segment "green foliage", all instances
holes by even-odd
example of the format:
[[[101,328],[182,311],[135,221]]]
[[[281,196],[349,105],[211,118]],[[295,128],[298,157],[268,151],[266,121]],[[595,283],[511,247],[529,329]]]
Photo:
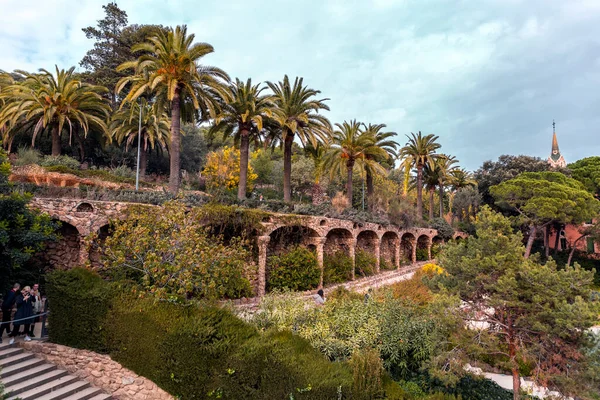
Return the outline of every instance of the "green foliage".
[[[377,350],[373,349],[357,350],[352,356],[349,362],[353,372],[353,392],[359,394],[358,399],[372,400],[373,399],[384,398],[383,379],[384,371],[382,361]]]
[[[569,170],[570,170],[574,179],[582,183],[588,191],[597,197],[600,196],[600,157],[597,156],[593,157],[588,157],[577,161],[568,165]]]
[[[35,267],[28,263],[36,253],[43,250],[47,241],[57,240],[55,232],[57,224],[52,222],[49,216],[30,209],[28,204],[32,196],[26,193],[19,193],[8,180],[10,169],[6,154],[0,148],[0,288],[3,292],[13,284],[15,280],[27,277],[31,279]]]
[[[428,248],[417,248],[416,251],[416,260],[419,261],[427,261],[429,257],[429,253],[427,249]]]
[[[374,274],[376,265],[376,260],[375,256],[368,252],[361,249],[356,249],[355,254],[355,276],[370,276]]]
[[[324,273],[323,282],[325,285],[335,283],[341,283],[349,280],[352,267],[352,258],[343,251],[338,251],[332,254],[326,254],[324,257]]]
[[[20,166],[35,164],[40,164],[41,156],[39,151],[33,148],[20,147],[18,150],[18,157],[16,161],[15,160],[15,165]]]
[[[431,224],[431,228],[438,230],[438,235],[445,241],[451,240],[454,234],[454,230],[450,224],[446,220],[442,218],[435,218]]]
[[[58,270],[48,274],[46,291],[52,311],[49,321],[49,336],[51,341],[68,346],[96,351],[105,351],[105,320],[112,304],[113,290],[100,276],[88,270],[81,268],[75,268],[70,270],[62,271]]]
[[[519,371],[521,361],[534,366],[534,376],[562,389],[564,394],[575,394],[584,390],[586,385],[580,375],[591,367],[582,350],[585,346],[585,330],[597,323],[600,304],[592,299],[593,272],[586,271],[578,266],[559,269],[553,260],[541,265],[535,257],[526,259],[521,234],[512,232],[510,220],[484,206],[478,217],[476,225],[476,236],[460,242],[450,242],[439,257],[440,264],[447,273],[438,275],[432,281],[434,288],[442,287],[468,304],[468,308],[456,309],[457,316],[463,319],[466,329],[475,320],[489,324],[489,330],[461,329],[457,331],[457,343],[454,351],[438,359],[445,371],[452,370],[460,374],[466,358],[488,354],[504,355],[506,362],[498,364],[501,369]]]
[[[474,377],[468,375],[462,378],[453,386],[449,386],[438,380],[432,378],[425,374],[419,377],[415,380],[415,384],[423,390],[427,392],[434,392],[444,396],[439,398],[454,398],[454,395],[464,399],[475,400],[513,400],[513,395],[512,391],[506,390],[501,387],[493,381],[484,378]],[[529,398],[527,395],[522,398]]]
[[[40,163],[41,166],[46,167],[62,167],[69,168],[74,170],[78,170],[80,165],[79,161],[71,157],[65,155],[53,156],[44,156]]]
[[[132,209],[127,219],[115,222],[112,233],[105,241],[102,252],[104,260],[103,273],[114,278],[133,279],[138,284],[141,291],[151,293],[159,297],[182,296],[194,296],[204,298],[237,298],[251,295],[251,290],[247,268],[252,268],[248,261],[252,257],[239,240],[232,240],[226,245],[220,237],[209,237],[202,223],[202,211],[195,209],[188,210],[182,202],[168,202],[162,207],[144,207]]]
[[[299,246],[279,256],[273,256],[268,259],[267,274],[267,290],[280,289],[289,289],[295,291],[309,290],[315,288],[319,283],[320,275],[320,271],[315,253],[304,247]]]

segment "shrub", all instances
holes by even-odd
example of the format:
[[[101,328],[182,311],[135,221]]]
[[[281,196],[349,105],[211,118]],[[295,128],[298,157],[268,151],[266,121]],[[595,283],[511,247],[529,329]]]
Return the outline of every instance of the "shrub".
[[[380,270],[394,270],[395,268],[394,264],[385,259],[386,258],[381,257],[380,262]]]
[[[289,289],[295,291],[299,291],[313,289],[319,284],[320,272],[316,256],[313,252],[304,247],[299,246],[282,255],[270,257],[268,261],[267,282],[267,290],[280,289]]]
[[[375,274],[376,261],[376,257],[361,249],[357,249],[355,255],[355,276],[369,276]]]
[[[417,248],[416,253],[416,260],[419,261],[427,261],[429,256],[429,254],[427,248]]]
[[[353,372],[353,392],[360,395],[355,398],[368,400],[382,398],[384,393],[382,380],[384,372],[383,368],[383,364],[379,356],[379,352],[374,349],[366,349],[357,351],[353,354],[349,362]]]
[[[22,147],[18,149],[18,157],[15,162],[15,165],[20,166],[35,164],[39,164],[41,156],[39,151],[35,149],[31,148],[26,148]]]
[[[450,224],[446,220],[442,218],[435,218],[431,224],[431,228],[438,230],[438,234],[442,239],[446,240],[451,240],[454,234],[454,230]]]
[[[128,167],[124,165],[119,166],[110,170],[110,174],[117,177],[124,178],[135,179],[136,173],[137,172]]]
[[[54,271],[47,276],[47,293],[51,315],[49,319],[49,336],[51,341],[71,347],[88,349],[101,352],[105,350],[105,322],[110,306],[113,295],[111,287],[96,274],[83,268],[76,268],[65,271]]]
[[[350,207],[350,203],[348,200],[347,196],[342,192],[337,192],[335,196],[333,197],[332,201],[332,205],[338,213],[342,213],[342,212]]]
[[[433,299],[433,295],[426,284],[422,280],[424,272],[420,271],[416,271],[410,279],[404,280],[394,284],[391,288],[394,298],[401,299],[407,299],[418,305],[428,305]]]
[[[352,258],[343,251],[338,251],[332,254],[324,256],[324,275],[323,280],[324,284],[328,284],[345,282],[351,278]]]
[[[64,155],[54,156],[48,155],[43,158],[40,164],[41,166],[46,167],[58,166],[62,166],[73,169],[79,169],[80,164],[79,161],[71,157]]]

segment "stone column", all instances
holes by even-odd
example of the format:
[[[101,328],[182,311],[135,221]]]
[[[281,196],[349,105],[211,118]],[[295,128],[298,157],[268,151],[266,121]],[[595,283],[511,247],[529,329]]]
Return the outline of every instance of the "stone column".
[[[323,288],[324,266],[324,245],[326,241],[326,238],[318,238],[315,240],[317,259],[320,270],[319,288]]]
[[[411,249],[412,251],[411,260],[413,264],[416,263],[417,259],[416,255],[417,245],[417,240],[416,238],[412,240],[411,241]]]
[[[394,241],[394,262],[396,269],[400,269],[401,248],[401,239],[399,238]]]
[[[374,247],[376,262],[375,271],[377,275],[380,271],[380,245],[381,241],[378,239],[374,241]]]
[[[266,273],[267,251],[268,245],[270,240],[270,236],[259,236],[258,239],[258,247],[259,251],[258,258],[258,296],[263,297],[266,292]]]
[[[351,259],[351,280],[355,280],[355,264],[356,266],[355,260],[355,256],[357,241],[356,239],[348,239],[347,242],[349,251],[349,255]]]
[[[432,239],[430,238],[428,238],[427,246],[428,254],[428,260],[431,260],[432,258],[431,250],[432,248]]]

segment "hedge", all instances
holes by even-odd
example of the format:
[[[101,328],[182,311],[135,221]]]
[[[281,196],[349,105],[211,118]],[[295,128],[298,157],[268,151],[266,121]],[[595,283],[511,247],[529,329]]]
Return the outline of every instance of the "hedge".
[[[320,271],[315,253],[304,247],[299,246],[279,256],[273,256],[268,259],[267,278],[267,290],[280,289],[287,289],[295,291],[300,291],[312,289],[318,287],[320,276]]]

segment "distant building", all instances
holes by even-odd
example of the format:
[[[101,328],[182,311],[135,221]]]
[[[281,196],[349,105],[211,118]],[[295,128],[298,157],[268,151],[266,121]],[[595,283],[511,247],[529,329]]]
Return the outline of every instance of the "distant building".
[[[547,160],[550,166],[554,168],[565,168],[567,164],[564,158],[560,153],[555,129],[555,123],[553,120],[553,130],[552,149],[551,154]]]

